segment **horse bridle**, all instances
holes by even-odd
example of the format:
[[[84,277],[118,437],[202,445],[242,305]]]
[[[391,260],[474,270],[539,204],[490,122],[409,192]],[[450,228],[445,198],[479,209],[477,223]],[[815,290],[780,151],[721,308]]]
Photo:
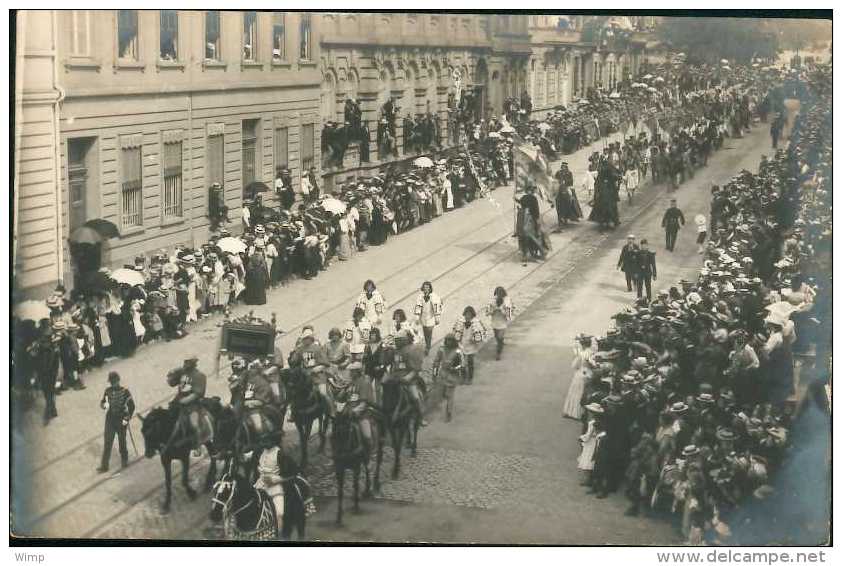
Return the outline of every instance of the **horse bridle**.
[[[226,501],[222,501],[215,496],[210,500],[214,503],[222,506],[222,511],[223,515],[226,514],[234,495],[236,480],[230,480],[222,479],[217,483],[221,486],[230,485],[231,487],[230,493]],[[246,509],[252,504],[252,500],[249,500],[244,506],[228,514],[233,518]]]

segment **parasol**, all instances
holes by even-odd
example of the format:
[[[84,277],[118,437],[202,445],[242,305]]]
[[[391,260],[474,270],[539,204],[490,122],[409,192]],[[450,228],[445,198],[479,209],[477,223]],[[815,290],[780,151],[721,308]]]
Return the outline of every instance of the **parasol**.
[[[434,166],[434,162],[427,156],[423,156],[418,158],[413,161],[413,165],[420,168],[430,168]]]
[[[246,244],[240,239],[232,237],[221,238],[216,244],[216,245],[222,252],[236,254],[245,252],[247,248]]]
[[[794,312],[798,310],[798,308],[787,301],[781,301],[770,304],[764,308],[769,312],[769,318],[776,318],[786,320]]]
[[[615,91],[616,92],[612,92],[609,96],[610,99],[617,99],[621,96],[619,92]]]
[[[516,131],[515,128],[510,125],[508,125],[503,127],[500,131],[500,133],[513,133]]]
[[[341,201],[337,199],[328,197],[319,203],[322,209],[328,212],[335,214],[341,214],[345,213],[347,208],[345,204]],[[431,164],[432,167],[432,161],[428,159]]]
[[[87,244],[92,245],[100,243],[104,240],[102,237],[94,228],[83,226],[74,231],[70,236],[69,241],[74,244]]]
[[[102,219],[94,219],[84,223],[81,227],[73,231],[69,239],[72,243],[83,244],[95,244],[111,238],[119,237],[119,231],[116,225],[109,221]]]
[[[537,128],[543,132],[547,131],[547,130],[551,129],[551,125],[545,122],[542,122],[537,125]]]
[[[488,135],[489,138],[500,138],[502,137],[500,133],[496,132],[490,132]]]
[[[43,319],[50,319],[50,310],[45,301],[28,300],[18,304],[14,308],[14,315],[21,320],[32,320],[37,322]]]
[[[137,271],[125,268],[120,268],[111,273],[110,278],[119,283],[133,286],[146,284],[142,273]]]
[[[648,80],[653,78],[653,75],[649,74],[647,74],[642,77],[643,80]]]
[[[728,65],[729,63],[729,61],[727,59],[723,59],[719,62],[723,65]]]

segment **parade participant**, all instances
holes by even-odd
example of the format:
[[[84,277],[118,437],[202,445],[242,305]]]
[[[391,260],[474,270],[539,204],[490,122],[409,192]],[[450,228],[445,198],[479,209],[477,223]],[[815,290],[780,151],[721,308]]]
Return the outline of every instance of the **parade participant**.
[[[459,347],[458,341],[453,334],[449,333],[445,337],[443,345],[437,354],[433,364],[433,376],[436,381],[441,381],[446,402],[445,411],[445,422],[451,422],[455,399],[455,388],[462,383],[463,363],[463,354]]]
[[[274,425],[275,429],[279,429],[283,416],[280,411],[281,398],[279,369],[273,365],[266,367],[258,360],[254,360],[242,375],[242,384],[238,389],[237,399],[231,404],[237,408],[239,416],[251,420],[252,431],[266,431],[260,418],[263,413]]]
[[[465,357],[465,363],[466,367],[465,380],[467,384],[471,385],[474,377],[474,360],[475,356],[479,351],[487,336],[487,331],[485,326],[477,316],[475,309],[471,306],[467,306],[463,311],[462,315],[456,322],[453,329],[453,334],[459,342]]]
[[[651,287],[652,281],[657,279],[657,270],[655,256],[655,252],[648,249],[648,240],[642,239],[638,250],[636,254],[635,285],[638,299],[642,298],[643,287],[645,286],[646,292],[646,301],[650,302],[652,298]]]
[[[289,363],[290,367],[299,367],[305,370],[324,397],[329,400],[325,371],[330,366],[324,349],[316,340],[313,328],[309,326],[305,326],[302,330],[299,341],[294,350],[290,355]]]
[[[574,341],[574,359],[571,366],[574,371],[567,393],[563,408],[563,416],[577,420],[581,419],[583,415],[582,402],[586,384],[592,376],[592,371],[596,365],[595,356],[597,349],[597,342],[593,337],[583,334],[576,337]]]
[[[352,413],[357,420],[364,440],[369,447],[373,449],[372,428],[372,419],[376,417],[372,412],[377,412],[374,388],[369,377],[365,375],[363,364],[358,361],[350,362],[348,367],[349,375],[349,382],[347,388],[348,400],[351,404]]]
[[[636,257],[638,250],[635,240],[635,236],[631,234],[627,236],[627,241],[621,251],[617,265],[617,269],[624,272],[628,291],[630,292],[633,290],[632,285],[636,277],[637,261]]]
[[[34,361],[35,369],[35,376],[31,381],[31,385],[36,385],[35,381],[45,397],[45,408],[43,418],[44,426],[48,425],[52,419],[57,417],[57,411],[55,399],[56,395],[60,393],[61,385],[58,375],[60,363],[60,348],[61,334],[52,330],[49,324],[45,319],[40,335],[36,340],[27,350]]]
[[[499,361],[501,357],[504,346],[505,334],[507,328],[512,319],[515,308],[505,289],[501,285],[495,288],[491,301],[486,308],[486,313],[491,319],[491,325],[494,335],[496,343],[496,350],[495,359]]]
[[[246,377],[246,373],[247,365],[245,360],[241,357],[235,357],[231,362],[231,369],[232,373],[228,379],[228,385],[230,393],[230,398],[229,403],[238,413],[242,409],[241,404],[243,400],[243,388]]]
[[[414,343],[415,335],[408,329],[403,329],[394,335],[394,348],[388,380],[398,380],[407,387],[409,395],[419,414],[423,414],[423,395],[426,389],[421,373],[424,359],[423,351],[420,345]],[[422,421],[421,426],[426,426],[426,421]]]
[[[664,228],[666,237],[666,249],[672,252],[674,249],[679,229],[685,224],[685,219],[682,211],[677,206],[677,200],[673,198],[670,201],[670,205],[663,215],[661,226]]]
[[[120,377],[117,372],[111,371],[108,376],[109,387],[105,389],[100,402],[101,408],[106,411],[104,430],[104,443],[101,463],[97,470],[98,474],[108,472],[111,453],[115,435],[117,436],[122,468],[128,467],[128,453],[126,441],[126,429],[135,409],[134,401],[129,390],[120,385]]]
[[[387,366],[387,361],[386,350],[383,345],[379,328],[372,328],[369,334],[369,342],[366,348],[363,358],[364,371],[367,376],[372,379],[375,397],[375,402],[379,404],[382,380],[386,372]]]
[[[257,466],[258,477],[254,485],[256,489],[263,490],[271,499],[274,509],[278,533],[282,533],[282,526],[285,496],[283,485],[284,471],[284,461],[286,457],[281,446],[282,432],[279,432],[263,435],[260,441],[262,448]]]
[[[700,254],[704,253],[704,249],[703,245],[707,237],[707,220],[703,214],[698,214],[694,217],[694,221],[697,226],[697,230],[698,234],[696,242],[699,247],[697,252]]]
[[[555,198],[555,204],[558,221],[556,232],[561,230],[562,225],[567,225],[569,220],[577,221],[581,216],[580,211],[577,211],[571,192],[574,184],[573,176],[568,167],[567,162],[562,162],[561,167],[554,177],[559,181]]]
[[[200,430],[202,416],[204,412],[201,402],[205,395],[206,390],[207,376],[197,369],[198,358],[191,357],[183,361],[182,367],[170,371],[167,376],[167,382],[170,387],[177,387],[176,395],[170,404],[170,409],[178,412],[178,418],[179,426],[175,427],[173,434],[173,439],[180,429],[190,438],[190,446],[194,451],[194,455],[201,456],[200,447],[205,435],[212,435],[211,427],[204,431]]]
[[[516,228],[522,259],[522,264],[526,266],[529,255],[543,260],[546,258],[546,251],[548,250],[547,239],[542,229],[540,212],[538,200],[535,194],[536,187],[531,183],[526,186],[524,194],[519,197],[517,209],[517,224]]]
[[[385,299],[377,289],[373,281],[369,279],[364,283],[363,290],[359,296],[356,306],[363,309],[367,318],[373,327],[380,327],[382,323],[382,316],[385,311],[386,305]]]
[[[429,355],[432,344],[433,329],[441,322],[441,316],[443,311],[442,302],[439,296],[433,292],[432,284],[427,280],[422,285],[415,304],[414,313],[417,318],[417,323],[422,327],[425,344],[425,355]]]
[[[258,252],[249,258],[248,264],[246,271],[244,299],[246,304],[251,305],[262,305],[266,304],[266,289],[269,284],[269,273],[264,255],[259,251],[263,249],[262,244],[257,244]]]
[[[333,377],[341,380],[345,379],[345,371],[351,360],[350,351],[350,347],[347,341],[343,339],[343,332],[338,328],[333,327],[328,334],[328,340],[324,348],[330,371]]]
[[[345,340],[348,344],[350,357],[352,361],[361,361],[363,357],[368,344],[372,327],[365,315],[365,311],[359,307],[355,307],[353,313],[351,320],[345,329]]]

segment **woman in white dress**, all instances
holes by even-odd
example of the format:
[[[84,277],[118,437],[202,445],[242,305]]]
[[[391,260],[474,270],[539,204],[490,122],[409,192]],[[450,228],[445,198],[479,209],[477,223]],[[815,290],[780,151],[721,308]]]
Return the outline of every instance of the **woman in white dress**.
[[[377,289],[373,281],[369,279],[364,284],[363,290],[358,298],[356,306],[363,309],[367,318],[373,327],[380,328],[385,310],[385,299]]]
[[[583,435],[579,437],[582,449],[579,457],[577,461],[577,467],[582,473],[581,485],[591,485],[592,481],[592,476],[595,466],[595,458],[600,442],[606,435],[603,429],[600,416],[604,413],[604,410],[599,404],[593,403],[585,407],[588,409],[588,418],[587,431]]]
[[[574,371],[573,377],[570,383],[563,409],[563,416],[578,420],[582,419],[583,411],[581,402],[587,380],[591,378],[596,348],[595,340],[591,336],[579,335],[574,342],[574,358],[571,366]]]

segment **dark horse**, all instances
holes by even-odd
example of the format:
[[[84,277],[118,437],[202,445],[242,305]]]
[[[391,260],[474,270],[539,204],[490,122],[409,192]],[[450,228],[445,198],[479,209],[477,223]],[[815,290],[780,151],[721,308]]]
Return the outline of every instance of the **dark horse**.
[[[373,414],[367,414],[362,417],[367,419],[371,428],[371,446],[366,442],[362,434],[358,420],[352,413],[351,404],[338,401],[331,434],[332,455],[335,469],[338,493],[338,506],[336,523],[341,525],[343,512],[344,479],[346,470],[350,469],[353,474],[354,500],[353,513],[359,512],[359,485],[360,467],[365,471],[365,490],[362,497],[368,498],[372,495],[369,463],[372,451],[376,451],[376,466],[374,476],[374,492],[380,492],[380,471],[383,454],[383,439],[379,420]]]
[[[179,418],[178,411],[156,407],[144,417],[138,414],[143,424],[141,429],[145,445],[145,454],[147,458],[152,458],[156,453],[160,453],[161,462],[164,469],[166,494],[162,509],[164,513],[169,512],[172,492],[171,487],[172,472],[171,465],[173,460],[179,460],[182,465],[182,484],[191,500],[196,498],[197,492],[191,488],[188,477],[191,451],[190,440],[186,430],[181,429],[176,431]],[[205,484],[205,490],[210,490],[216,477],[216,458],[219,454],[211,440],[204,443],[210,457],[210,465]],[[215,423],[215,415],[219,415],[222,409],[218,398],[214,398],[203,401],[213,422]]]
[[[311,496],[309,484],[300,476],[297,465],[292,458],[284,454],[282,460],[284,503],[280,525],[271,498],[262,490],[254,487],[248,472],[244,475],[240,473],[236,458],[230,461],[227,470],[214,486],[210,518],[213,523],[222,523],[226,540],[279,540],[289,540],[295,529],[298,540],[304,540],[306,526],[307,508]]]
[[[326,399],[318,390],[311,378],[306,371],[300,368],[281,369],[281,378],[288,391],[293,421],[298,431],[301,454],[301,469],[306,470],[308,462],[308,445],[314,422],[318,421],[320,442],[319,449],[320,453],[324,451],[326,440],[326,431],[329,408]]]
[[[417,407],[412,401],[408,389],[397,379],[389,379],[382,382],[382,405],[385,428],[390,434],[395,458],[392,473],[392,478],[397,480],[400,470],[400,457],[405,437],[411,449],[412,457],[417,454],[417,438],[423,415],[419,411]],[[423,392],[422,394],[422,407],[423,405]]]

